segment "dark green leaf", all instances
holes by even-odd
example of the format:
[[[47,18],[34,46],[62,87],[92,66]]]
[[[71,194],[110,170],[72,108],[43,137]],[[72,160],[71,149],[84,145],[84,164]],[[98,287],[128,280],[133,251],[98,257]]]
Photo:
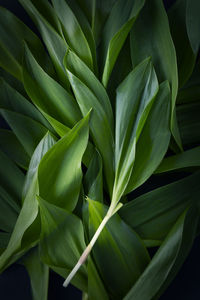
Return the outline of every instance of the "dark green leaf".
[[[92,254],[97,265],[97,267],[104,281],[104,283],[109,292],[113,295],[114,299],[121,299],[142,273],[149,261],[148,253],[139,238],[131,228],[123,222],[116,213],[109,221],[101,233],[92,251]],[[98,202],[88,199],[89,203],[89,227],[90,239],[97,229],[106,213],[107,207]]]
[[[200,2],[197,0],[187,0],[186,13],[186,19],[187,31],[190,42],[193,50],[195,54],[197,54],[199,49],[200,43],[200,29],[199,31],[200,25],[200,20],[199,16],[200,6]]]

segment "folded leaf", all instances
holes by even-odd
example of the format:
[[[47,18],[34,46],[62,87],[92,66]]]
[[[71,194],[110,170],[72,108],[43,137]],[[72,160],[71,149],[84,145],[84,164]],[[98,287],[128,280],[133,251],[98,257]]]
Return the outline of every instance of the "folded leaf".
[[[53,205],[39,197],[38,198],[40,209],[41,220],[42,226],[40,247],[42,260],[48,265],[60,268],[72,269],[74,265],[77,261],[85,247],[84,234],[82,223],[80,219],[76,216],[70,213],[65,210]],[[86,267],[87,266],[83,265],[78,274],[80,279],[86,284]]]
[[[120,85],[117,90],[116,107],[116,135],[115,158],[115,167],[116,169],[115,182],[113,194],[113,201],[118,203],[126,188],[132,171],[135,158],[135,148],[149,113],[158,91],[158,81],[155,72],[149,59],[147,59],[132,71]]]
[[[25,47],[25,53],[23,69],[23,77],[25,88],[27,92],[31,99],[37,107],[65,125],[70,126],[74,125],[80,118],[81,116],[78,106],[72,96],[61,86],[54,80],[44,72],[44,71],[39,65],[27,47]]]
[[[199,198],[200,194],[200,188],[198,183],[200,178],[200,173],[198,172],[194,174],[178,181],[164,186],[142,195],[135,199],[124,205],[119,212],[120,215],[126,223],[130,226],[139,234],[142,239],[149,240],[162,240],[166,236],[176,220],[180,215],[187,207],[191,205],[192,201]]]
[[[103,86],[107,86],[108,81],[113,68],[120,51],[132,27],[134,22],[143,6],[145,1],[144,0],[140,1],[136,0],[135,1],[129,0],[125,2],[122,0],[118,0],[113,7],[109,16],[107,20],[103,31],[102,46],[101,45],[103,59],[102,63],[104,66],[102,78]]]
[[[199,167],[200,165],[200,146],[192,149],[188,150],[176,155],[165,158],[156,170],[155,173],[161,173],[175,170],[184,169],[182,168]]]
[[[169,81],[172,92],[171,117],[171,129],[174,137],[179,147],[181,147],[181,143],[176,122],[175,107],[175,103],[177,94],[178,84],[178,78],[177,69],[176,54],[173,42],[171,37],[169,25],[165,9],[162,1],[158,0],[150,1],[146,1],[141,13],[137,19],[131,32],[131,40],[132,58],[133,66],[135,66],[147,57],[151,56],[158,78],[159,82],[167,80]]]
[[[82,175],[81,165],[82,157],[85,151],[88,141],[88,130],[89,114],[78,123],[61,139],[51,148],[43,158],[39,166],[38,175],[40,195],[43,198],[48,200],[48,202],[53,203],[69,211],[73,211],[77,203],[81,185]]]
[[[0,147],[3,152],[9,157],[19,166],[25,169],[29,168],[28,167],[29,161],[30,159],[28,155],[21,144],[20,143],[13,132],[9,130],[4,129],[0,129]],[[14,148],[14,152],[13,150]]]
[[[39,251],[38,247],[34,248],[27,253],[20,261],[25,267],[27,270],[30,278],[31,288],[33,300],[47,300],[48,298],[48,292],[49,272],[49,268],[40,261]]]
[[[113,183],[114,172],[113,167],[113,152],[114,142],[113,133],[109,123],[109,119],[108,119],[106,114],[105,109],[101,102],[89,88],[69,70],[67,70],[70,82],[81,111],[84,117],[92,107],[92,110],[90,124],[90,129],[92,138],[95,145],[102,156],[104,172],[108,189],[111,195]],[[98,129],[101,128],[101,130]]]
[[[153,258],[151,262],[147,267],[141,276],[135,284],[130,290],[128,294],[122,299],[127,300],[146,300],[159,299],[159,297],[164,290],[177,273],[188,254],[192,246],[195,237],[198,221],[198,217],[196,209],[192,209],[182,214],[169,233],[162,245],[156,253]]]
[[[109,221],[101,233],[92,251],[93,256],[98,270],[104,281],[104,284],[111,295],[113,295],[114,299],[121,299],[127,291],[134,283],[144,270],[149,261],[149,257],[147,252],[140,239],[130,227],[123,222],[119,216],[115,214]],[[89,203],[89,228],[90,238],[91,238],[101,222],[107,210],[106,206],[98,202],[88,199]]]
[[[93,63],[92,54],[89,45],[85,36],[76,17],[70,7],[65,0],[52,0],[55,10],[63,26],[63,33],[68,44],[77,54],[88,66],[91,69],[93,69]]]
[[[171,96],[168,82],[165,82],[161,85],[155,101],[147,118],[137,144],[136,147],[136,151],[135,160],[131,176],[128,185],[126,189],[126,193],[130,192],[142,184],[150,177],[157,167],[162,160],[164,156],[167,151],[170,139],[170,96]]]

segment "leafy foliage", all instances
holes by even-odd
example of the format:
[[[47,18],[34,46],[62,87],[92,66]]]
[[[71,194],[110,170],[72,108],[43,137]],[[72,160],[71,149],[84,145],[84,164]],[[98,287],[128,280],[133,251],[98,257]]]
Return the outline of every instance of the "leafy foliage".
[[[24,265],[30,277],[33,300],[48,299],[48,287],[49,269],[53,270],[69,281],[83,292],[84,299],[96,300],[154,300],[159,298],[176,275],[188,254],[199,231],[200,193],[199,183],[200,153],[200,89],[199,48],[200,44],[199,15],[199,1],[177,0],[169,10],[165,10],[162,0],[113,0],[18,0],[35,24],[39,32],[38,36],[6,8],[0,8],[0,114],[6,125],[0,131],[0,272],[16,261]],[[146,191],[146,183],[153,178],[156,184]],[[150,247],[157,247],[155,255],[150,257]],[[166,174],[170,174],[170,183],[166,182]]]

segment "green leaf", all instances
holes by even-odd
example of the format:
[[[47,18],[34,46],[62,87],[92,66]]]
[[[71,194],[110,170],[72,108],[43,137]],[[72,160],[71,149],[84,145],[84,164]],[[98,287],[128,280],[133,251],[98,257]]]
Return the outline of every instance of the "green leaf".
[[[25,46],[25,53],[23,69],[23,77],[25,88],[27,92],[31,99],[37,107],[65,125],[70,126],[74,125],[81,117],[81,115],[78,106],[72,96],[61,86],[54,80],[44,72],[44,70],[40,67],[28,48],[29,47]]]
[[[102,167],[102,160],[100,154],[96,151],[95,151],[90,161],[87,172],[86,173],[84,178],[84,182],[85,194],[90,198],[96,201],[103,202],[103,186]]]
[[[197,54],[199,49],[200,43],[200,33],[199,29],[200,25],[199,13],[200,9],[200,4],[198,0],[187,0],[186,13],[186,19],[187,31],[190,42],[193,50],[195,54]]]
[[[126,189],[126,193],[128,193],[142,184],[151,176],[162,160],[168,148],[170,137],[170,96],[171,96],[168,82],[165,82],[160,85],[160,88],[155,101],[147,118],[137,144],[136,149],[135,161],[130,179]]]
[[[39,251],[38,247],[34,248],[27,253],[20,261],[25,267],[27,269],[30,279],[32,294],[32,299],[35,300],[47,300],[48,298],[48,292],[49,272],[49,268],[40,261]]]
[[[40,164],[38,172],[39,188],[41,197],[48,200],[48,202],[53,203],[70,211],[74,209],[77,203],[80,190],[82,177],[81,164],[82,157],[85,151],[88,141],[88,131],[89,114],[84,118],[77,124],[61,139],[53,146],[43,158]]]
[[[130,226],[140,235],[142,239],[149,240],[162,240],[166,236],[173,225],[176,221],[180,214],[191,204],[193,200],[198,199],[200,195],[200,188],[198,183],[200,178],[200,174],[199,172],[187,177],[176,182],[169,184],[142,195],[135,199],[124,205],[119,212],[120,215],[126,223]]]
[[[0,229],[7,232],[12,232],[12,228],[13,229],[17,219],[19,212],[20,208],[19,207],[9,194],[0,186],[0,212],[1,210],[0,219]]]
[[[110,101],[106,91],[102,84],[100,82],[94,74],[86,65],[76,54],[69,50],[66,55],[65,58],[64,64],[65,64],[67,70],[68,70],[75,76],[85,85],[87,86],[96,97],[102,106],[106,114],[112,130],[114,126],[113,113]]]
[[[92,254],[100,274],[104,281],[105,286],[115,299],[121,299],[134,283],[144,270],[149,261],[149,257],[145,248],[139,238],[131,228],[123,222],[116,213],[109,221],[106,226],[105,226],[92,250]],[[92,237],[102,220],[107,210],[107,207],[98,202],[88,199],[89,203],[89,228],[90,238]]]
[[[112,190],[114,177],[113,162],[113,154],[114,142],[113,133],[109,123],[105,109],[102,103],[88,87],[78,78],[70,71],[72,70],[67,70],[70,82],[81,111],[84,117],[92,107],[90,123],[90,129],[92,138],[95,145],[102,156],[104,172],[108,189],[111,195]],[[101,130],[98,129],[101,128]]]
[[[104,27],[102,41],[101,50],[102,48],[102,55],[101,53],[103,59],[102,63],[104,66],[102,78],[103,86],[107,86],[108,81],[113,68],[120,51],[138,15],[144,4],[144,0],[140,1],[136,0],[135,1],[129,0],[125,2],[122,0],[118,0],[113,7]]]
[[[17,167],[11,159],[9,159],[0,149],[0,179],[1,185],[5,190],[18,205],[21,205],[22,191],[23,186],[24,182],[24,175],[22,171]]]
[[[159,82],[167,80],[169,81],[172,92],[171,117],[171,128],[174,138],[181,149],[181,143],[179,135],[178,128],[176,122],[175,107],[175,103],[177,94],[178,86],[178,80],[177,67],[176,54],[173,42],[171,37],[169,25],[168,20],[164,6],[162,1],[158,0],[154,0],[152,1],[146,1],[145,5],[135,23],[133,28],[131,32],[131,53],[133,66],[135,66],[147,57],[151,56],[152,60]]]
[[[44,126],[37,122],[23,115],[7,110],[4,109],[0,109],[0,112],[13,131],[20,142],[23,146],[27,154],[31,157],[36,147],[44,135],[46,134],[47,130]]]
[[[22,70],[23,46],[23,41],[25,40],[36,56],[38,60],[46,70],[48,72],[53,73],[53,70],[51,66],[42,44],[38,37],[22,22],[18,18],[5,8],[0,7],[0,66],[17,78],[17,79],[22,80]]]
[[[127,300],[145,300],[158,299],[161,294],[168,285],[177,273],[188,254],[192,246],[195,237],[198,221],[197,210],[192,209],[182,214],[169,233],[162,245],[156,253],[153,258],[151,262],[147,267],[141,276],[135,284],[130,290],[128,294],[122,299]]]
[[[69,89],[69,83],[66,76],[66,72],[64,68],[63,61],[65,55],[68,48],[68,46],[66,42],[62,36],[62,31],[61,26],[56,16],[56,15],[51,6],[48,2],[41,1],[19,0],[20,3],[24,8],[33,20],[38,28],[39,31],[46,46],[52,61],[54,65],[59,78],[63,86]],[[44,6],[42,10],[40,7],[41,2]],[[50,17],[47,16],[50,15]]]
[[[50,130],[51,131],[52,131],[52,127],[50,125],[47,121],[35,106],[30,102],[21,94],[7,83],[7,82],[0,78],[0,108],[1,108],[12,111],[17,112],[34,120],[40,123]]]
[[[8,244],[10,237],[10,233],[2,232],[0,232],[0,254],[4,251]]]
[[[129,181],[133,167],[135,158],[135,147],[141,133],[158,90],[158,81],[155,72],[149,59],[144,61],[130,73],[120,85],[117,90],[116,107],[116,135],[115,158],[115,165],[116,171],[115,182],[112,201],[117,202],[119,201],[125,190]]]
[[[25,169],[29,168],[28,167],[29,161],[30,159],[23,147],[19,142],[15,135],[12,131],[4,129],[0,129],[0,147],[3,152],[9,157],[19,166]],[[13,150],[14,148],[14,152]]]
[[[3,271],[7,266],[20,258],[27,250],[35,245],[39,236],[40,229],[40,225],[37,218],[38,214],[38,203],[36,199],[36,196],[39,192],[37,174],[38,170],[36,168],[35,171],[34,176],[29,183],[29,187],[27,190],[21,211],[17,220],[7,247],[0,257],[0,270]],[[39,164],[38,158],[40,158],[46,153],[47,149],[47,145],[52,145],[49,142],[49,135],[46,135],[41,141],[38,146],[35,150],[31,160],[30,167]],[[20,177],[16,175],[12,177],[15,178],[15,185]],[[9,174],[13,174],[10,171]],[[10,170],[7,168],[8,172]],[[7,182],[11,183],[9,180]],[[36,161],[36,164],[33,162]]]
[[[40,208],[41,222],[42,225],[40,245],[41,257],[45,264],[55,267],[60,268],[64,268],[67,270],[71,270],[79,258],[85,247],[84,234],[82,223],[80,219],[76,216],[67,211],[47,202],[40,197],[38,197],[39,204]],[[84,264],[76,275],[82,283],[83,285],[87,285],[86,267]]]
[[[91,69],[93,69],[93,63],[92,54],[90,48],[90,47],[84,34],[76,17],[67,2],[63,0],[52,0],[55,10],[63,26],[63,33],[68,44],[77,54],[88,66]]]
[[[183,152],[179,154],[175,155],[165,158],[156,170],[155,173],[160,173],[167,172],[175,170],[184,169],[182,168],[199,167],[200,165],[200,146]]]
[[[168,12],[169,22],[171,32],[174,44],[176,51],[177,61],[178,67],[179,87],[182,87],[189,78],[193,70],[195,64],[196,56],[193,52],[190,43],[187,32],[186,23],[186,6],[187,0],[179,0],[174,3],[174,4],[170,9]]]
[[[109,297],[105,289],[101,279],[95,266],[95,265],[90,257],[88,259],[87,269],[88,277],[88,298],[90,299],[103,300],[101,299],[108,300],[109,300]]]

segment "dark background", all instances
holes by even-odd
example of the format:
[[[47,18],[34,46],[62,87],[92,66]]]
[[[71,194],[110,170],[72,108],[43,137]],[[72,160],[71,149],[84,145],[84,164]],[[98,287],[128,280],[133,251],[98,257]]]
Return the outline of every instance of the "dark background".
[[[200,257],[200,237],[198,237],[195,242],[191,252],[177,276],[160,300],[172,300],[176,299],[187,300],[196,300],[200,299],[199,275]],[[29,278],[24,267],[18,264],[14,264],[5,271],[0,277],[0,299],[5,300],[31,300],[31,294]],[[81,292],[72,286],[70,286],[66,289],[62,288],[63,278],[52,272],[50,273],[49,292],[49,296],[48,300],[57,300],[70,299],[77,300],[81,299]],[[5,7],[13,12],[30,27],[35,31],[37,31],[34,25],[26,13],[16,0],[0,0],[0,5]],[[165,0],[166,9],[170,7],[174,0]],[[0,119],[0,125],[2,125]]]

